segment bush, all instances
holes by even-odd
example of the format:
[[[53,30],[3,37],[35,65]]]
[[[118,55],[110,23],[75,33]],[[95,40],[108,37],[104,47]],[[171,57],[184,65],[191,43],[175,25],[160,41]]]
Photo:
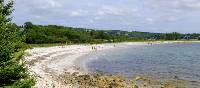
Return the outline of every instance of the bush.
[[[12,13],[13,9],[12,10],[13,5],[13,1],[9,1],[6,3],[5,4],[4,0],[0,0],[0,87],[14,87],[15,85],[23,87],[30,87],[32,86],[34,81],[31,81],[31,78],[29,78],[25,68],[24,68],[22,63],[19,63],[21,58],[23,54],[23,51],[26,47],[25,43],[23,43],[23,37],[20,31],[16,25],[10,22],[11,20],[12,19],[8,18],[11,13]],[[20,85],[20,84],[24,84],[25,85]],[[18,88],[20,87],[15,87]]]

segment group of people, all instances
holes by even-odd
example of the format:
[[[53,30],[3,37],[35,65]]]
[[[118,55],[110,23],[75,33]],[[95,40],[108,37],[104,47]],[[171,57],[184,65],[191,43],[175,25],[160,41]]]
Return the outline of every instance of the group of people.
[[[148,42],[148,45],[153,45],[153,43],[152,42]]]
[[[92,50],[98,50],[98,48],[94,46],[92,46]]]

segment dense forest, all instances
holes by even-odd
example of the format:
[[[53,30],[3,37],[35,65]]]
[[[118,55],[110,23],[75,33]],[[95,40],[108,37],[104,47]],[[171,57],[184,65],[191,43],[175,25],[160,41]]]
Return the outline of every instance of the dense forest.
[[[199,40],[200,38],[200,34],[181,34],[176,32],[170,33],[154,33],[146,32],[132,31],[132,32],[116,30],[98,30],[82,28],[76,28],[68,27],[53,25],[45,25],[47,26],[39,25],[35,25],[30,22],[26,22],[24,25],[19,27],[23,33],[26,37],[26,43],[31,44],[36,44],[55,43],[67,43],[65,44],[74,43],[105,43],[128,41],[135,41],[162,40]]]

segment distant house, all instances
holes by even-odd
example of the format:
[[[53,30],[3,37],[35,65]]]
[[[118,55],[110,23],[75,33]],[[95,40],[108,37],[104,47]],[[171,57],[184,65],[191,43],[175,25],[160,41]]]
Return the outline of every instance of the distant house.
[[[200,40],[200,36],[196,39]]]
[[[118,32],[116,33],[119,35],[122,33]]]
[[[129,36],[129,34],[127,33],[124,35]]]
[[[183,37],[183,39],[190,40],[191,37],[187,35]]]
[[[153,41],[157,40],[155,39],[149,39],[147,40]]]

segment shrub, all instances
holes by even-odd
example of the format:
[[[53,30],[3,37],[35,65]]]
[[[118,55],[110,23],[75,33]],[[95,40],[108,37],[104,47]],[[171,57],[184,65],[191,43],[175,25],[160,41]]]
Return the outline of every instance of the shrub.
[[[6,4],[4,0],[0,0],[0,87],[9,87],[7,86],[13,87],[16,85],[25,84],[20,86],[29,87],[27,86],[31,87],[32,86],[34,81],[33,81],[29,78],[25,68],[24,69],[22,62],[20,65],[19,61],[23,54],[23,51],[26,47],[25,43],[23,43],[23,39],[24,40],[21,34],[19,29],[17,28],[15,24],[11,23],[11,19],[9,17],[13,10],[12,8],[13,6],[13,1],[8,1]],[[15,87],[18,88],[20,87]]]

